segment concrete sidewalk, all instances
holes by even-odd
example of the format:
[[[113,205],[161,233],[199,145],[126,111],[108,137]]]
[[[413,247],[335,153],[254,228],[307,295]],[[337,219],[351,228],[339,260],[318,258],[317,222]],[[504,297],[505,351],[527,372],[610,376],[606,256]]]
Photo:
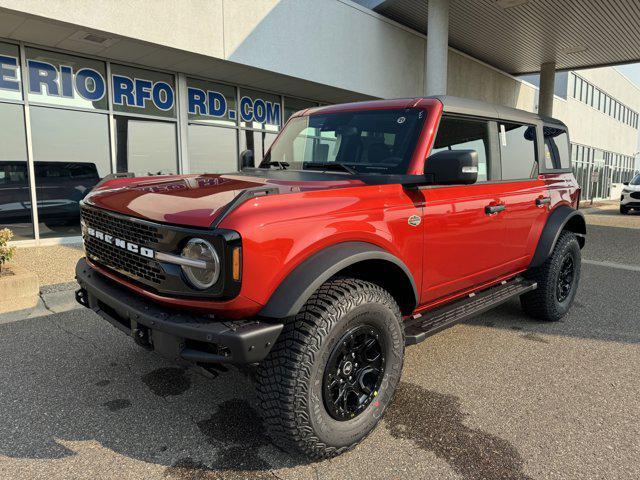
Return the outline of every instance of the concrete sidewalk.
[[[75,300],[74,292],[78,288],[75,279],[75,266],[77,262],[84,254],[81,244],[62,245],[39,247],[29,247],[17,249],[12,263],[36,275],[40,284],[39,293],[36,305],[29,308],[6,312],[0,314],[0,324],[13,322],[17,320],[35,318],[57,313],[66,312],[80,307]]]

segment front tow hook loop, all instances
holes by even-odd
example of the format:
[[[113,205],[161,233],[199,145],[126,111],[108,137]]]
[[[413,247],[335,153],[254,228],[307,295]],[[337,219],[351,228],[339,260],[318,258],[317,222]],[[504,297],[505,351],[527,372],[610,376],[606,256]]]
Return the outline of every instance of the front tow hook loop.
[[[88,308],[89,307],[87,291],[83,288],[81,288],[75,292],[75,298],[78,303],[83,306]]]

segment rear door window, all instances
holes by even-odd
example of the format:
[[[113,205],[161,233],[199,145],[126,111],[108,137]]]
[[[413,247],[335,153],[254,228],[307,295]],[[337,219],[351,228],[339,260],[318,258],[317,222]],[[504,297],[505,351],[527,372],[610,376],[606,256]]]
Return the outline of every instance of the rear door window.
[[[499,122],[499,140],[503,180],[514,180],[534,178],[537,175],[538,169],[536,158],[536,131],[535,126],[523,124]]]

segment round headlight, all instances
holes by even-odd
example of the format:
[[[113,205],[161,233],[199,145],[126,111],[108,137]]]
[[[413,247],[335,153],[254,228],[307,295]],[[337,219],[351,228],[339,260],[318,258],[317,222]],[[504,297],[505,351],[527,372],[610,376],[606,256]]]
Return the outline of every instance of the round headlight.
[[[218,279],[220,271],[220,263],[218,255],[215,249],[210,243],[203,239],[197,238],[193,238],[186,244],[181,253],[182,258],[192,261],[186,262],[181,267],[191,284],[196,288],[202,290],[209,288],[215,284]]]

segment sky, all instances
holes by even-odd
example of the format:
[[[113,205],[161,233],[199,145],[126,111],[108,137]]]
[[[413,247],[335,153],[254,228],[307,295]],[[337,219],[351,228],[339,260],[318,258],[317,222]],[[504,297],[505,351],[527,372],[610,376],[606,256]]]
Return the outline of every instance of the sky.
[[[640,87],[640,62],[635,64],[623,65],[615,67],[617,69]]]

